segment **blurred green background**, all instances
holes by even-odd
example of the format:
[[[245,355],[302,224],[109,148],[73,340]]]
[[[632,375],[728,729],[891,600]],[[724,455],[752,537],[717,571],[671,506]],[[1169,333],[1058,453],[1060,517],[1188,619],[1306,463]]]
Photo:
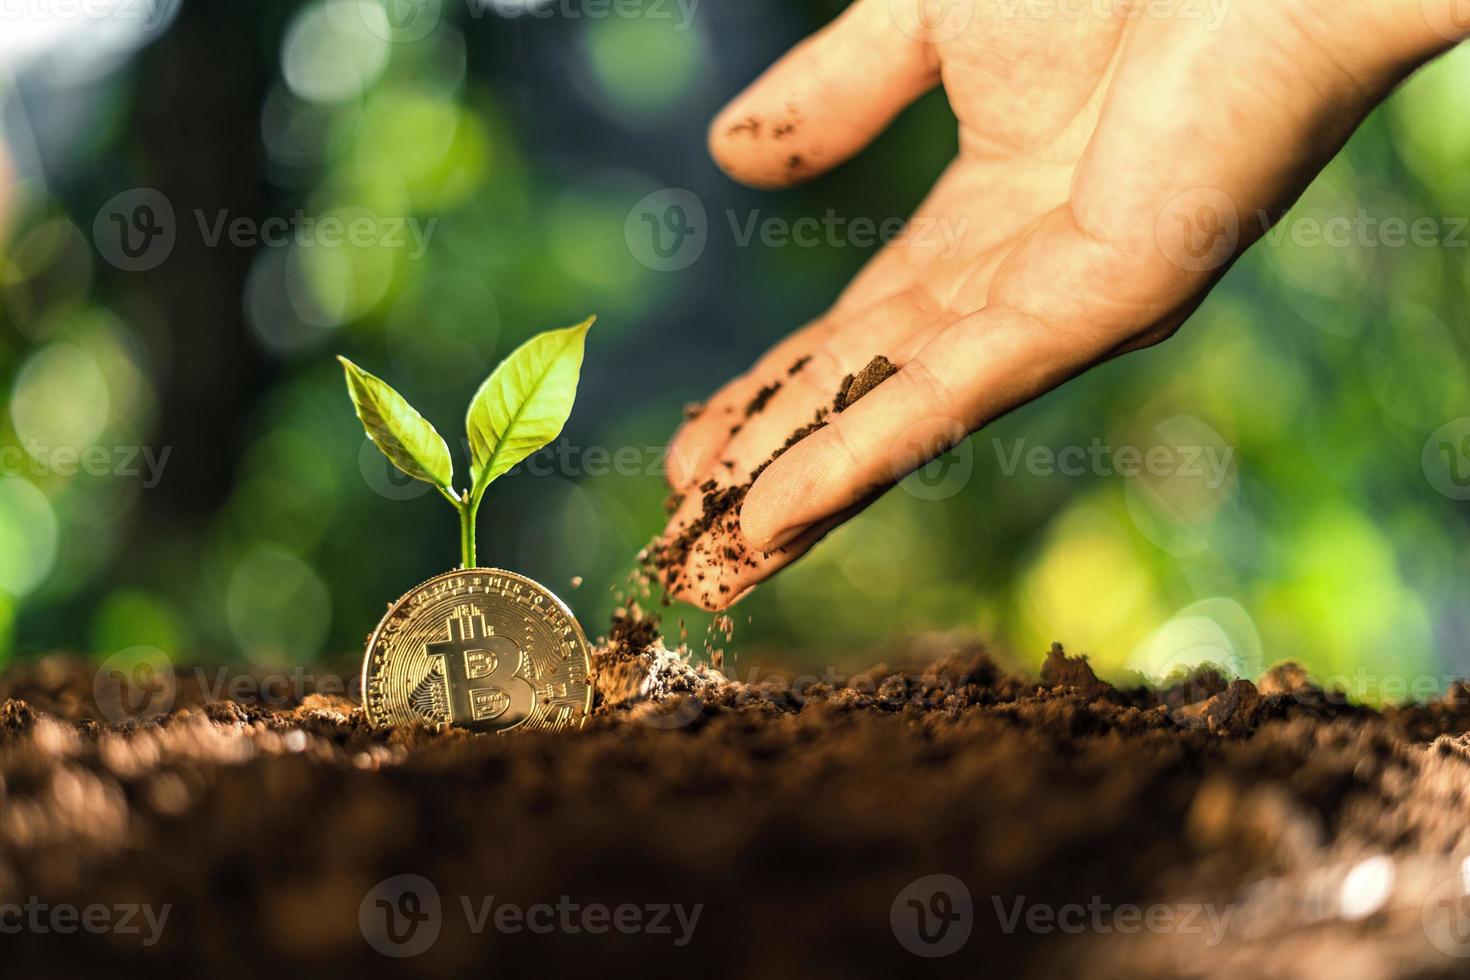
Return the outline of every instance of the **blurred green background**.
[[[479,5],[319,0],[306,3],[168,4],[134,31],[12,50],[0,87],[11,165],[0,289],[0,509],[0,660],[67,648],[102,657],[138,645],[260,666],[349,661],[392,598],[458,561],[455,514],[428,488],[395,480],[363,439],[332,355],[342,353],[393,382],[457,446],[467,398],[494,363],[528,335],[597,313],[575,415],[552,454],[492,488],[482,512],[481,560],[521,570],[561,592],[593,634],[601,631],[640,549],[663,522],[657,455],[681,411],[827,304],[873,250],[850,243],[739,247],[724,217],[889,219],[909,213],[955,150],[954,123],[940,92],[924,99],[858,160],[800,190],[767,195],[732,185],[706,158],[703,129],[721,104],[792,43],[832,17],[842,4],[759,1],[604,6],[493,0]],[[1255,247],[1172,342],[1107,365],[996,424],[896,491],[736,609],[735,675],[769,662],[858,671],[911,633],[973,631],[1028,670],[1056,639],[1117,676],[1209,658],[1247,674],[1292,657],[1368,700],[1423,693],[1470,671],[1466,624],[1466,504],[1457,497],[1462,432],[1446,424],[1470,414],[1465,314],[1470,302],[1470,168],[1470,50],[1459,50],[1413,80],[1374,115],[1286,220],[1287,233]],[[379,242],[341,247],[207,245],[198,220],[290,216],[433,220],[424,250]],[[661,272],[642,262],[624,230],[638,201],[666,186],[691,189],[709,213],[708,247],[686,270]],[[177,243],[156,268],[127,272],[100,255],[93,222],[114,196],[140,186],[160,190],[174,209]],[[1094,445],[1229,460],[1223,472],[1123,475],[1094,465],[1073,476],[1024,459]],[[1439,245],[1325,244],[1291,231],[1362,210],[1370,220],[1432,218]],[[121,471],[127,446],[164,460],[161,476],[59,472],[57,447],[102,448]],[[697,648],[707,616],[670,609],[667,622],[686,617]],[[598,447],[626,462],[606,475]]]

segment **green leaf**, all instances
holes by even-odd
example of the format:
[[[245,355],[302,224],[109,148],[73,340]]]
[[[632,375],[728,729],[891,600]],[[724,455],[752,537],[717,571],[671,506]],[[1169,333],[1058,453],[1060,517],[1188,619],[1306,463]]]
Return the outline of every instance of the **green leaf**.
[[[546,332],[533,337],[510,354],[484,382],[472,400],[466,420],[471,451],[472,507],[492,481],[557,437],[571,413],[584,354],[585,336],[595,320],[594,316],[575,326]]]
[[[453,462],[446,443],[433,427],[399,394],[387,383],[360,368],[344,357],[339,357],[345,371],[348,390],[357,414],[368,436],[396,467],[410,477],[435,485],[452,497]]]

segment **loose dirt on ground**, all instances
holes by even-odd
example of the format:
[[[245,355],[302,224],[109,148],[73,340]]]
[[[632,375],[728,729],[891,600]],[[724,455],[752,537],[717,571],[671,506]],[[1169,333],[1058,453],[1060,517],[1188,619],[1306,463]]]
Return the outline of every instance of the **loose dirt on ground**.
[[[1470,690],[1459,686],[1440,702],[1381,713],[1344,705],[1284,665],[1254,684],[1205,672],[1162,692],[1116,689],[1054,647],[1036,679],[1003,672],[974,641],[930,635],[893,651],[892,662],[925,665],[909,670],[875,667],[862,689],[734,683],[666,648],[647,619],[629,613],[596,652],[597,711],[583,732],[496,738],[425,730],[371,731],[350,699],[312,694],[291,705],[212,701],[182,672],[169,714],[121,724],[101,722],[92,666],[57,656],[14,666],[0,685],[0,901],[172,907],[156,946],[135,934],[6,935],[6,976],[59,976],[90,968],[126,976],[376,975],[394,965],[421,977],[566,975],[566,971],[713,976],[1073,975],[1078,976],[1454,976],[1470,949],[1462,874],[1470,767]],[[490,895],[497,902],[702,906],[691,940],[680,947],[669,934],[499,932],[470,915]],[[397,964],[369,946],[361,925],[377,883],[401,873],[426,877],[440,896],[440,932],[426,952]],[[959,952],[940,960],[918,957],[895,900],[912,881],[932,873],[956,877],[969,892],[971,935]]]

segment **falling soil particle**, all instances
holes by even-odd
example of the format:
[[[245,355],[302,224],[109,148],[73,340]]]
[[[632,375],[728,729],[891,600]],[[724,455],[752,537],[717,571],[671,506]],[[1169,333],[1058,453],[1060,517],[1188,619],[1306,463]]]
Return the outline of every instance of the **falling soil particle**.
[[[631,602],[625,607],[620,607],[614,612],[606,644],[609,649],[641,650],[650,646],[660,637],[659,627],[660,619],[657,615],[645,614],[637,602]]]

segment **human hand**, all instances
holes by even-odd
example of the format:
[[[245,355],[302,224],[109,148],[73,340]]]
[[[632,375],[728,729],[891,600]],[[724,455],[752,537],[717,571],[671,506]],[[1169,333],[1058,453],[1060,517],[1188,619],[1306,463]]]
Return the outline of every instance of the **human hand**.
[[[669,455],[669,482],[684,496],[655,552],[670,593],[714,610],[794,560],[900,477],[994,418],[1110,357],[1157,343],[1174,333],[1238,256],[1279,218],[1369,112],[1407,74],[1470,31],[1452,0],[1149,0],[859,0],[833,23],[796,47],[722,111],[710,130],[711,151],[728,174],[755,187],[783,187],[830,169],[860,150],[914,99],[942,81],[960,126],[960,152],[910,221],[913,229],[944,222],[965,232],[956,250],[941,250],[920,234],[894,241],[877,254],[824,315],[776,345],[745,374],[724,386],[676,436]],[[879,354],[901,368],[859,403],[836,413],[772,461],[772,454],[831,405],[838,386]]]

